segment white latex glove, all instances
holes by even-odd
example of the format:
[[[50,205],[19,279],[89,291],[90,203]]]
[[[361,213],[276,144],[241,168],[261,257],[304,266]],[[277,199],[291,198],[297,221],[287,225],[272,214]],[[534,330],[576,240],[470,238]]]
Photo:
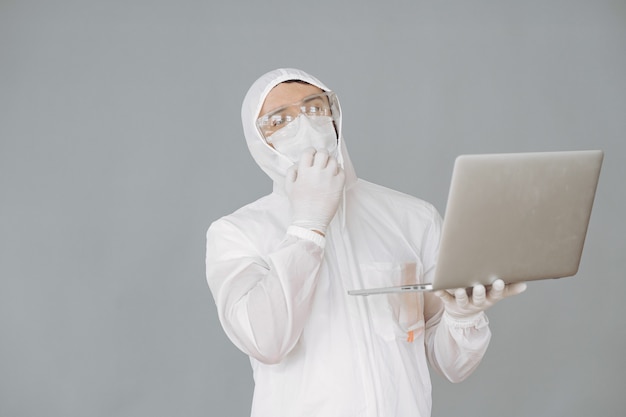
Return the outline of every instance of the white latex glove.
[[[288,171],[286,177],[286,190],[291,204],[293,216],[292,225],[309,229],[324,235],[327,227],[337,211],[345,182],[345,175],[335,158],[329,155],[328,151],[324,150],[317,151],[313,148],[307,148],[300,159],[298,165],[293,165]]]
[[[473,287],[471,297],[467,294],[466,290],[462,288],[449,291],[443,290],[435,291],[435,295],[439,296],[443,301],[445,310],[453,319],[466,320],[489,308],[499,301],[507,297],[521,293],[526,290],[526,283],[516,283],[506,285],[501,279],[497,279],[492,285],[488,292],[483,285],[478,285]]]

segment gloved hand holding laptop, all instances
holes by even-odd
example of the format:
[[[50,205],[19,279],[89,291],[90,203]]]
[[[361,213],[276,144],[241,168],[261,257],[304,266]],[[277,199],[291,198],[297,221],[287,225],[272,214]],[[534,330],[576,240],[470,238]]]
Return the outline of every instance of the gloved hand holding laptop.
[[[464,288],[453,290],[441,290],[435,291],[435,295],[439,296],[442,300],[444,304],[445,312],[453,318],[461,320],[466,320],[486,310],[501,300],[510,296],[520,294],[526,290],[527,284],[522,282],[505,285],[504,281],[498,278],[491,286],[488,291],[483,285],[477,285],[473,287],[470,295]]]

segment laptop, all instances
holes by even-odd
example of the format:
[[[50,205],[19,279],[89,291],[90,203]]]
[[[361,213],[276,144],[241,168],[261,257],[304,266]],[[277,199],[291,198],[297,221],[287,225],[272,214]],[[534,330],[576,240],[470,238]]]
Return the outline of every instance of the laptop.
[[[488,286],[499,278],[508,283],[575,276],[578,270],[603,159],[603,152],[599,150],[579,151],[461,155],[455,161],[443,225],[437,264],[432,282],[390,287],[349,290],[349,295],[365,295],[412,291],[426,291],[472,287],[478,284]]]

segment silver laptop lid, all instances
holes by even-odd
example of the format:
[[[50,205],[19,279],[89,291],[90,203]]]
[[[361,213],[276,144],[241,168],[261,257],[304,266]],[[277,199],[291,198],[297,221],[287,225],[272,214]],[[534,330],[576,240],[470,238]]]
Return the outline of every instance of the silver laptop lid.
[[[353,295],[460,288],[479,284],[489,285],[499,277],[507,283],[572,276],[577,274],[603,158],[602,150],[580,151],[500,154],[462,155],[456,159],[445,213],[438,261],[432,286],[420,285],[348,291]]]

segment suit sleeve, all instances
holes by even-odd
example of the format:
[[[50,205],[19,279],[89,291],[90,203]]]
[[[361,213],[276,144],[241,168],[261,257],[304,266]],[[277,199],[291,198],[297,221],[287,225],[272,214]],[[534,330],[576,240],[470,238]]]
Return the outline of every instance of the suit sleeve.
[[[481,361],[487,349],[491,336],[487,316],[483,313],[466,321],[455,320],[444,311],[443,302],[434,294],[426,293],[424,298],[426,327],[425,340],[427,356],[431,366],[451,382],[460,382],[467,378],[477,367]],[[423,246],[424,250],[423,257],[425,265],[425,282],[432,282],[435,268],[441,234],[442,219],[434,209],[431,225],[424,238]]]
[[[240,350],[264,363],[278,363],[293,349],[300,336],[311,309],[312,300],[322,261],[324,241],[322,237],[308,230],[290,227],[284,238],[271,253],[261,256],[244,231],[225,219],[220,219],[211,225],[207,233],[206,260],[206,271],[207,281],[215,300],[220,321],[228,337]]]

